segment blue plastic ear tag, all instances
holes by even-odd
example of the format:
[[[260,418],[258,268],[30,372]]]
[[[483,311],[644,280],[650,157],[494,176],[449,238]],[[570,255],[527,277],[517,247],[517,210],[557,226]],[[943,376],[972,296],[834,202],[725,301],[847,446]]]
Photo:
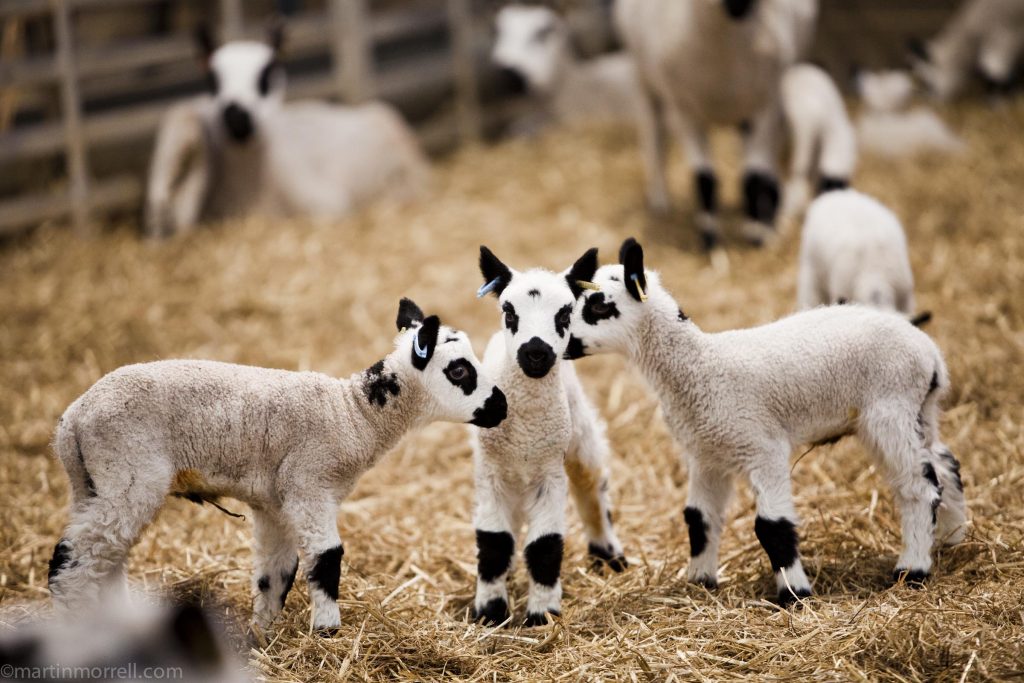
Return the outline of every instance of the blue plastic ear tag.
[[[426,359],[428,355],[428,350],[420,346],[418,334],[418,329],[414,339],[414,351],[417,356],[423,359]]]
[[[478,290],[476,294],[477,298],[481,298],[492,292],[496,288],[500,282],[501,278],[500,277],[496,277],[489,282],[481,286]]]
[[[639,279],[639,275],[636,273],[632,273],[630,277],[635,284],[640,297],[640,301],[644,303],[647,299],[647,296],[643,288],[640,284]]]

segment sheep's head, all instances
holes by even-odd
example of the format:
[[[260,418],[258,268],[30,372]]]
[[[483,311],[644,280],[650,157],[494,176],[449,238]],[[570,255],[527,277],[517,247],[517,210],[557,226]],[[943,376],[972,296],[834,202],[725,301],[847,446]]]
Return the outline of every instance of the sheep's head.
[[[510,5],[501,9],[496,16],[496,41],[492,51],[492,60],[515,81],[523,81],[529,89],[544,92],[551,90],[554,86],[569,43],[568,28],[560,16],[551,8],[536,6]]]
[[[502,315],[506,348],[526,376],[536,379],[545,377],[567,350],[570,338],[569,327],[577,301],[597,269],[597,249],[590,249],[569,269],[560,274],[540,269],[534,269],[523,272],[514,271],[504,264],[487,247],[480,247],[480,268],[485,283],[479,292],[481,296],[492,292],[497,296]]]
[[[409,299],[401,299],[396,324],[400,332],[396,342],[397,354],[403,365],[405,378],[420,385],[426,404],[425,416],[437,420],[469,423],[484,428],[496,427],[508,415],[505,395],[485,374],[465,333],[442,325],[436,315],[425,317],[421,309]]]
[[[607,265],[598,269],[593,280],[598,289],[586,292],[581,305],[577,307],[570,330],[571,337],[566,358],[573,359],[600,353],[628,353],[638,336],[640,324],[646,312],[648,292],[652,286],[658,287],[657,273],[644,271],[642,246],[634,239],[629,237],[622,245],[618,265]]]
[[[282,34],[279,27],[272,30],[268,43],[249,41],[233,41],[216,48],[208,31],[200,30],[196,36],[204,56],[208,89],[216,102],[225,133],[234,142],[243,144],[258,135],[262,120],[282,104],[285,87],[285,74],[277,58],[282,40]]]

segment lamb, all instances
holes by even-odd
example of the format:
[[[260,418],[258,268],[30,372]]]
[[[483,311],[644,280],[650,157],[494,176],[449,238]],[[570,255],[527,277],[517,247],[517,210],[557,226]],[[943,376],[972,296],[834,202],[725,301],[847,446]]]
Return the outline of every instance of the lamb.
[[[803,211],[810,199],[812,182],[817,179],[817,193],[847,188],[856,165],[857,155],[856,136],[841,95],[830,77],[821,69],[809,63],[800,63],[787,70],[781,82],[781,101],[793,145],[790,163],[790,177],[784,193],[783,216],[794,216]]]
[[[991,89],[997,92],[1006,92],[1011,85],[1024,47],[1024,4],[1017,0],[966,0],[936,38],[924,44],[911,42],[912,64],[915,72],[935,96],[943,100],[951,99],[963,91],[973,73],[979,73]]]
[[[713,588],[717,585],[718,547],[736,472],[748,479],[757,503],[756,535],[767,554],[775,575],[779,602],[785,605],[812,593],[799,558],[796,511],[792,496],[789,457],[796,444],[825,443],[855,433],[875,459],[892,488],[901,513],[904,545],[896,564],[895,579],[919,584],[930,574],[932,540],[955,544],[965,538],[967,517],[958,462],[939,437],[940,402],[950,384],[942,353],[928,336],[897,315],[861,306],[820,307],[756,328],[707,334],[692,323],[661,284],[658,274],[644,269],[642,247],[630,238],[622,246],[619,265],[603,266],[594,277],[601,290],[587,293],[571,324],[570,357],[609,352],[625,355],[639,368],[658,396],[668,425],[688,458],[689,492],[684,518],[688,526],[691,551],[688,580]]]
[[[586,61],[579,61],[572,51],[569,27],[563,18],[553,10],[547,7],[512,4],[501,8],[496,17],[497,36],[491,59],[517,82],[523,82],[529,92],[537,97],[546,114],[557,123],[568,124],[595,122],[634,122],[641,95],[631,58],[623,52],[605,55]]]
[[[857,303],[900,312],[909,317],[914,313],[913,277],[908,256],[906,239],[901,223],[892,211],[870,196],[853,190],[842,190],[822,195],[811,204],[803,225],[798,282],[798,306],[801,310],[835,303]]]
[[[494,293],[499,302],[505,329],[491,337],[484,356],[484,369],[506,390],[511,407],[507,421],[491,430],[474,430],[475,500],[474,521],[478,551],[478,574],[474,618],[495,625],[509,618],[507,579],[512,569],[515,539],[525,521],[527,525],[524,554],[530,579],[525,626],[546,625],[547,614],[560,615],[561,586],[560,582],[567,492],[571,490],[588,539],[588,550],[596,565],[622,572],[627,563],[613,528],[608,498],[608,446],[603,425],[584,393],[571,363],[559,360],[568,347],[570,317],[579,295],[597,268],[596,250],[587,251],[569,270],[559,275],[539,268],[521,272],[510,269],[485,247],[481,247],[480,266],[485,283],[479,294]]]
[[[146,235],[157,238],[190,231],[201,221],[260,215],[275,217],[310,216],[323,221],[339,218],[376,199],[410,200],[423,193],[429,180],[429,166],[414,136],[399,114],[386,104],[373,102],[357,106],[336,106],[314,101],[284,104],[285,75],[277,57],[281,41],[279,32],[268,44],[246,41],[230,42],[216,49],[208,37],[200,38],[206,58],[210,94],[189,100],[168,109],[159,127],[149,175],[145,213]]]
[[[654,211],[664,214],[671,204],[665,178],[665,150],[669,125],[676,128],[683,141],[699,199],[697,225],[705,248],[712,249],[721,239],[717,219],[717,180],[710,160],[706,128],[713,123],[747,128],[744,140],[744,173],[742,182],[746,216],[744,235],[757,244],[771,238],[779,202],[776,168],[781,131],[780,82],[784,72],[800,57],[809,44],[817,11],[817,0],[705,0],[684,3],[677,0],[622,0],[615,5],[615,20],[635,62],[644,93],[639,121],[639,135],[647,179],[647,201]]]
[[[253,626],[266,630],[283,606],[298,568],[297,549],[305,560],[314,629],[328,631],[340,624],[338,594],[342,546],[336,523],[337,508],[363,474],[412,429],[434,420],[469,422],[485,429],[498,425],[506,415],[506,398],[482,370],[465,333],[441,325],[437,316],[426,317],[414,303],[404,298],[399,307],[394,351],[368,369],[342,380],[311,372],[293,372],[205,361],[174,360],[124,366],[100,379],[67,409],[55,430],[54,449],[69,476],[72,492],[69,522],[50,563],[49,586],[58,609],[71,610],[94,603],[107,583],[123,586],[127,555],[143,528],[153,519],[169,493],[200,501],[230,496],[250,505],[254,523]]]

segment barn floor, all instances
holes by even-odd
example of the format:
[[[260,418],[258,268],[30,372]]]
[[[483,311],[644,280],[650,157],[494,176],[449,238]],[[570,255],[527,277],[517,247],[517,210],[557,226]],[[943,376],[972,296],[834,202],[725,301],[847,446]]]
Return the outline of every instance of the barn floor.
[[[907,226],[920,306],[936,314],[927,329],[945,351],[954,385],[943,425],[945,439],[961,459],[973,524],[965,544],[939,551],[934,578],[924,590],[888,586],[899,544],[899,524],[887,489],[861,447],[851,440],[813,450],[793,465],[805,564],[818,594],[802,609],[782,612],[765,599],[772,593],[769,565],[754,536],[752,499],[742,486],[724,539],[721,589],[713,594],[684,582],[689,547],[682,519],[686,474],[654,402],[637,374],[616,358],[590,358],[578,363],[588,389],[610,425],[617,525],[632,567],[623,575],[603,576],[588,571],[578,519],[573,511],[564,570],[564,617],[552,628],[494,630],[466,623],[475,577],[470,453],[463,426],[435,425],[411,436],[359,485],[338,516],[346,551],[341,591],[344,628],[335,639],[311,636],[305,587],[292,591],[277,636],[248,655],[253,671],[269,679],[305,681],[337,674],[343,679],[628,679],[633,680],[777,678],[939,680],[1010,679],[1024,675],[1024,208],[1024,103],[993,110],[970,106],[946,112],[970,144],[964,157],[909,161],[863,160],[855,184],[893,207]],[[499,318],[494,302],[475,300],[477,246],[484,242],[512,266],[565,268],[591,244],[612,260],[623,237],[636,235],[687,313],[707,331],[754,325],[788,313],[795,300],[797,239],[793,229],[772,249],[751,250],[731,240],[727,267],[712,268],[697,251],[689,216],[689,181],[678,160],[673,170],[679,214],[663,222],[648,218],[640,202],[641,170],[630,132],[589,129],[461,153],[441,165],[433,199],[413,207],[380,207],[342,225],[258,220],[219,226],[161,245],[142,244],[129,228],[114,229],[86,244],[57,228],[45,228],[0,250],[0,622],[10,624],[46,604],[46,563],[65,519],[67,485],[46,444],[64,407],[103,374],[123,364],[160,358],[195,357],[346,375],[370,365],[389,349],[397,300],[405,294],[472,334],[479,353]],[[249,525],[211,509],[172,500],[132,554],[131,577],[141,587],[199,593],[234,623],[245,622],[249,607]],[[738,169],[734,161],[723,167],[726,206],[735,206]],[[725,132],[714,139],[721,159],[736,160],[737,142]],[[521,562],[512,588],[522,617],[525,581]]]

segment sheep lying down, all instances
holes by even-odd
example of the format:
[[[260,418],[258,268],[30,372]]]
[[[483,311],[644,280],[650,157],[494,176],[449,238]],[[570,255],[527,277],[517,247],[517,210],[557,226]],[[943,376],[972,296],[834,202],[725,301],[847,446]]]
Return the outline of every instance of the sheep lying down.
[[[328,629],[341,624],[337,602],[342,548],[336,522],[337,509],[360,477],[412,429],[438,419],[493,428],[506,417],[506,398],[484,372],[465,333],[441,325],[437,316],[426,317],[409,299],[401,302],[394,351],[366,370],[343,380],[312,372],[293,372],[205,361],[174,360],[125,366],[103,377],[68,408],[57,427],[53,448],[69,476],[72,493],[70,520],[50,562],[49,586],[58,609],[74,609],[92,604],[106,585],[124,584],[124,567],[131,547],[171,493],[211,502],[226,495],[249,504],[254,522],[253,625],[266,629],[282,607],[297,572],[299,554],[305,559],[314,629]]]

